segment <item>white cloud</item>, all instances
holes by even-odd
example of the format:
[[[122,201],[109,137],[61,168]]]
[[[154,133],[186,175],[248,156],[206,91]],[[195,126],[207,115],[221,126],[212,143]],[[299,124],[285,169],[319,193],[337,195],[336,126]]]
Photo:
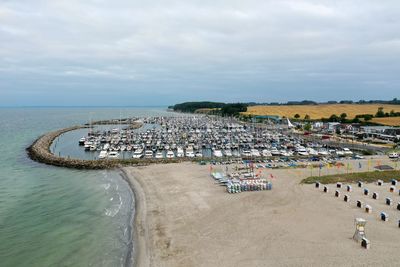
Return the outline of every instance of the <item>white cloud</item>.
[[[262,88],[280,85],[290,91],[288,81],[297,81],[303,87],[319,85],[323,89],[340,82],[340,87],[347,82],[352,88],[365,85],[364,80],[373,81],[375,74],[378,81],[386,78],[394,81],[390,75],[400,67],[392,62],[399,59],[399,39],[400,1],[377,2],[372,0],[358,1],[299,0],[269,1],[144,1],[118,0],[111,2],[103,0],[82,1],[78,0],[46,0],[32,1],[16,0],[0,2],[0,78],[9,79],[8,84],[12,84],[10,73],[25,76],[36,74],[44,79],[48,76],[60,76],[56,83],[64,83],[64,79],[84,78],[99,78],[113,80],[139,81],[145,85],[161,91],[167,88],[189,88],[184,94],[196,96],[196,90],[189,90],[201,85],[219,88],[222,79],[226,87],[236,88],[241,84],[258,94]],[[377,71],[371,77],[371,67],[374,63]],[[390,87],[397,88],[398,84],[391,83]],[[330,71],[341,75],[328,75]],[[352,81],[347,78],[356,76]],[[330,82],[327,77],[334,77]]]

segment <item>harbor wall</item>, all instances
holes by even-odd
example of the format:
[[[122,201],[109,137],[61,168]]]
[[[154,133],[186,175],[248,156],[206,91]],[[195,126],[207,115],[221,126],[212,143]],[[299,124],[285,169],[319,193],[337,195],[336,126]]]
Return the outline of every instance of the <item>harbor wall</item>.
[[[84,125],[78,125],[46,133],[38,138],[26,149],[29,156],[32,160],[42,163],[55,166],[79,169],[109,169],[127,166],[143,166],[155,163],[177,163],[189,160],[187,158],[173,159],[116,159],[94,160],[89,160],[61,157],[54,154],[49,150],[54,140],[59,136],[67,132],[88,127]],[[131,128],[140,128],[144,124],[138,123],[134,124],[131,124]]]

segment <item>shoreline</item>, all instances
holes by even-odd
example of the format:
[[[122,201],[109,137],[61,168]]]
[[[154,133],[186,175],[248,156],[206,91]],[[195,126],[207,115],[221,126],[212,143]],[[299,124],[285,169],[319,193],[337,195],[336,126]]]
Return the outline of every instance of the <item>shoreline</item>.
[[[147,218],[146,214],[147,210],[145,196],[144,191],[139,181],[132,176],[128,174],[124,168],[120,168],[121,173],[121,177],[127,182],[133,194],[134,202],[133,220],[131,220],[132,226],[131,224],[132,245],[131,258],[133,262],[132,266],[135,267],[150,266],[149,251],[149,242]]]

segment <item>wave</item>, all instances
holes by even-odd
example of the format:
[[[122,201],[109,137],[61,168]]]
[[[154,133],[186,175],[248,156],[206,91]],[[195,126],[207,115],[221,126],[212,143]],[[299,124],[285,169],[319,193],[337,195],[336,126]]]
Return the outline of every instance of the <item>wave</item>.
[[[122,199],[120,194],[118,192],[119,203],[112,205],[112,206],[110,209],[106,209],[105,211],[105,215],[111,217],[113,217],[117,215],[121,208],[123,204]],[[113,199],[114,198],[109,199],[112,201]]]
[[[109,183],[105,184],[100,185],[107,191],[110,187],[112,185]]]

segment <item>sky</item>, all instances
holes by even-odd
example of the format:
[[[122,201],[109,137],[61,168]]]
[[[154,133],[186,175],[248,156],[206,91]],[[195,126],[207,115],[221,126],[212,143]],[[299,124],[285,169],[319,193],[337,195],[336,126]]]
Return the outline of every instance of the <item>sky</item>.
[[[186,101],[208,100],[230,102],[282,102],[305,99],[319,101],[336,100],[385,99],[400,98],[400,0],[372,0],[335,1],[287,0],[274,1],[196,0],[175,1],[161,0],[146,1],[126,0],[35,0],[0,0],[0,106],[50,106],[90,105],[131,106],[168,105]]]

